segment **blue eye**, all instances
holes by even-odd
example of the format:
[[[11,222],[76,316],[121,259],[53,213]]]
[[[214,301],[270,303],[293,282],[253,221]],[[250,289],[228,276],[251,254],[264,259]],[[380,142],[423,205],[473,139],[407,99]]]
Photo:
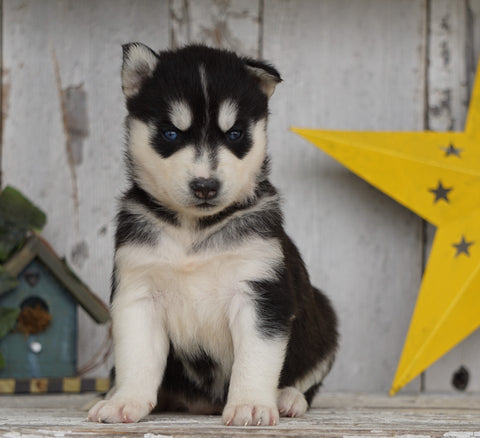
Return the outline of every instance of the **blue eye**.
[[[174,130],[164,130],[163,133],[164,138],[170,141],[172,141],[176,140],[178,136],[178,132]]]
[[[241,130],[233,129],[226,133],[228,140],[232,141],[236,141],[240,139],[241,138],[243,134]]]

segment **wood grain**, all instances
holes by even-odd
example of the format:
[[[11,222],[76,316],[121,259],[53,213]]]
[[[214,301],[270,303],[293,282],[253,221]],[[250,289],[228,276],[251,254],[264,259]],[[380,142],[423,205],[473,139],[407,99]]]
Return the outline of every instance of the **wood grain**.
[[[428,111],[427,116],[428,128],[435,131],[455,130],[463,131],[475,72],[480,53],[480,1],[469,2],[462,0],[442,0],[431,2],[430,17],[430,32],[429,43],[430,63],[428,71]],[[457,391],[452,383],[453,376],[463,365],[470,375],[466,391],[480,391],[480,371],[478,365],[480,361],[480,332],[477,331],[435,363],[425,372],[425,391]],[[429,231],[429,247],[434,235],[433,226]]]
[[[340,312],[342,341],[337,363],[326,383],[327,390],[387,391],[395,372],[421,281],[424,246],[422,221],[287,130],[290,125],[336,129],[383,130],[462,129],[480,46],[480,1],[474,0],[181,0],[150,2],[139,0],[42,0],[3,0],[3,50],[1,183],[15,185],[49,214],[44,236],[94,291],[108,301],[113,244],[115,201],[125,182],[122,160],[124,103],[120,88],[121,43],[140,40],[156,50],[196,42],[233,49],[249,56],[261,55],[277,66],[285,80],[273,95],[269,132],[274,180],[284,195],[287,228],[304,255],[315,284],[325,289]],[[480,334],[474,334],[427,372],[426,390],[451,390],[451,375],[462,364],[471,370],[470,390],[480,390],[478,371]],[[101,345],[108,332],[96,326],[85,313],[80,313],[79,363],[87,361]],[[107,375],[108,364],[94,375]],[[405,390],[419,390],[418,380]]]
[[[43,235],[60,255],[64,255],[81,278],[104,300],[108,301],[113,248],[113,221],[116,199],[124,184],[124,173],[122,161],[124,104],[120,85],[121,43],[140,40],[156,48],[165,48],[168,44],[168,5],[164,2],[155,2],[146,7],[146,2],[125,0],[83,1],[9,1],[4,2],[3,40],[4,87],[9,88],[8,99],[3,106],[8,109],[4,117],[2,169],[2,185],[11,184],[35,201],[49,216]],[[73,162],[64,95],[73,87],[82,90],[86,101],[80,111],[86,111],[87,136],[83,140],[81,162]],[[106,336],[106,327],[97,327],[83,311],[79,313],[79,363],[84,363],[96,352]],[[108,365],[98,372],[107,375]]]
[[[282,418],[277,427],[222,427],[220,416],[197,416],[177,414],[152,414],[139,424],[113,425],[88,423],[80,407],[90,398],[83,396],[0,397],[0,434],[9,437],[34,436],[64,436],[73,437],[96,436],[103,437],[120,436],[149,438],[172,437],[207,437],[211,436],[228,437],[252,436],[259,437],[343,437],[408,437],[412,438],[443,437],[471,438],[480,436],[480,426],[478,422],[480,411],[480,399],[476,397],[463,398],[453,397],[411,397],[399,396],[392,399],[384,396],[366,395],[324,394],[316,408],[312,409],[302,418],[288,419]]]
[[[284,79],[273,96],[269,134],[275,182],[280,188],[285,198],[287,228],[303,253],[315,284],[325,289],[339,311],[341,342],[337,361],[325,384],[328,389],[371,391],[386,391],[390,386],[405,337],[421,279],[421,221],[414,215],[352,174],[315,148],[288,132],[288,125],[343,130],[421,130],[423,126],[426,23],[425,2],[368,0],[359,2],[341,1],[267,1],[265,5],[263,55],[277,65]],[[410,388],[418,389],[418,381]]]
[[[171,44],[174,49],[190,43],[202,43],[213,47],[230,49],[242,54],[254,57],[259,56],[260,12],[260,0],[171,0]]]

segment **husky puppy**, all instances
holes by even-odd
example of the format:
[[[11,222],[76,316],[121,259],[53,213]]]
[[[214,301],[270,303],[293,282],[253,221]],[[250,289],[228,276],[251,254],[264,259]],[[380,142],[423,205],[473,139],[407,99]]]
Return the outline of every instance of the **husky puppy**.
[[[127,142],[126,156],[130,185],[122,198],[118,215],[111,303],[115,352],[116,384],[106,400],[98,402],[89,412],[89,420],[104,422],[138,422],[155,408],[184,410],[197,413],[223,413],[224,425],[276,425],[280,416],[298,417],[304,414],[333,362],[337,344],[336,316],[328,299],[312,285],[298,250],[284,231],[279,196],[269,180],[266,134],[269,99],[281,78],[276,69],[264,62],[240,57],[231,52],[200,46],[188,46],[179,50],[156,53],[139,42],[123,46],[122,86],[128,112],[126,120]]]

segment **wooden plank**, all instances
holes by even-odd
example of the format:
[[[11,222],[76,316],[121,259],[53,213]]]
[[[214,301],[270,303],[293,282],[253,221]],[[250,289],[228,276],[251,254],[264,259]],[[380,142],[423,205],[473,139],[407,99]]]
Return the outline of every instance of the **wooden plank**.
[[[124,171],[122,166],[124,105],[120,87],[121,43],[140,40],[156,49],[168,47],[168,2],[146,3],[140,0],[66,1],[7,0],[3,3],[4,49],[4,130],[3,134],[2,183],[14,185],[39,205],[49,216],[43,235],[60,255],[65,255],[81,278],[104,299],[108,301],[113,248],[113,219],[115,212],[115,200],[124,185]],[[98,326],[82,311],[79,315],[79,364],[88,360],[99,348],[107,334],[107,328]],[[107,375],[110,365],[96,373]]]
[[[467,8],[465,0],[436,0],[430,4],[429,30],[429,56],[430,60],[428,70],[428,128],[434,131],[457,130],[463,130],[465,121],[470,92],[467,76],[467,40],[469,36],[467,30]]]
[[[463,130],[474,76],[480,54],[480,2],[461,0],[436,0],[430,4],[430,30],[429,43],[430,63],[428,71],[428,127],[433,130]],[[429,368],[426,372],[425,385],[426,391],[456,391],[452,383],[455,374],[463,367],[468,370],[469,380],[466,389],[470,391],[480,391],[480,371],[478,367],[480,360],[480,332],[477,331]],[[432,229],[429,236],[433,236]]]
[[[36,243],[34,239],[30,238],[25,243],[22,248],[9,259],[3,266],[6,271],[7,271],[13,276],[17,277],[24,268],[35,258],[36,254]]]
[[[56,278],[72,295],[77,303],[98,323],[107,323],[110,319],[109,311],[105,304],[82,283],[78,281],[72,273],[45,242],[40,238],[35,236],[31,238],[34,242],[35,247],[35,251],[42,262],[49,268]]]
[[[480,1],[476,0],[467,0],[467,32],[468,36],[467,45],[467,50],[471,51],[469,56],[467,52],[467,61],[469,61],[469,89],[471,89],[473,85],[473,80],[475,75],[477,64],[479,60],[480,54]]]
[[[253,57],[257,57],[259,53],[259,27],[260,17],[259,0],[228,0],[224,1],[206,0],[171,0],[171,45],[175,48],[190,43],[203,43],[214,47],[225,48]]]
[[[426,23],[426,1],[398,1],[368,0],[353,2],[346,0],[310,1],[266,0],[264,6],[263,55],[278,67],[285,81],[277,89],[272,99],[269,134],[273,165],[273,179],[285,197],[287,228],[304,255],[314,283],[327,291],[339,313],[341,337],[338,359],[325,383],[326,389],[369,391],[387,391],[392,381],[411,317],[421,279],[422,225],[420,219],[347,171],[315,148],[287,131],[288,125],[348,130],[423,130]],[[410,388],[418,390],[420,384],[416,380]]]
[[[123,101],[119,87],[120,43],[139,39],[156,49],[197,41],[228,47],[252,56],[262,52],[278,66],[286,80],[273,97],[270,136],[275,180],[285,195],[288,228],[304,253],[315,282],[328,290],[340,312],[343,338],[339,358],[326,387],[371,390],[388,390],[405,336],[420,281],[421,247],[421,226],[418,219],[347,172],[319,152],[286,131],[288,124],[344,129],[423,129],[426,1],[276,1],[266,0],[262,29],[261,1],[171,0],[170,35],[168,2],[116,1],[29,1],[5,0],[4,5],[4,91],[5,127],[3,134],[2,183],[17,186],[48,212],[49,221],[44,233],[59,254],[66,254],[70,263],[91,288],[108,300],[113,234],[114,199],[124,182],[121,160]],[[476,60],[480,51],[479,1],[449,1],[431,2],[433,20],[441,25],[441,10],[446,8],[450,17],[468,16],[464,30],[454,18],[448,36],[431,35],[430,46],[443,39],[452,59],[450,69],[440,68],[438,78],[429,77],[430,84],[439,83],[437,98],[429,103],[437,109],[431,127],[461,123],[462,99],[468,98],[472,69],[462,60],[461,32],[471,32]],[[452,357],[438,377],[431,373],[428,380],[442,382],[437,388],[445,388],[466,353],[470,369],[475,369],[478,335],[473,336]],[[80,324],[80,362],[87,360],[100,345],[106,333],[82,313]],[[441,101],[445,91],[461,74],[463,68],[469,80],[452,88],[450,109]],[[443,42],[432,56],[431,63],[442,61]],[[472,374],[471,389],[479,389],[479,379]]]
[[[81,406],[90,399],[86,396],[16,396],[0,397],[0,434],[7,436],[67,436],[71,437],[92,436],[121,436],[151,438],[168,437],[206,437],[210,436],[235,437],[245,436],[266,437],[280,436],[285,437],[311,436],[320,437],[408,437],[412,438],[443,437],[473,438],[480,435],[478,419],[480,412],[480,397],[409,397],[401,396],[389,399],[385,396],[365,395],[325,394],[320,405],[301,418],[290,419],[282,418],[277,427],[222,427],[220,416],[207,416],[163,413],[151,415],[138,424],[117,424],[111,425],[86,422]]]

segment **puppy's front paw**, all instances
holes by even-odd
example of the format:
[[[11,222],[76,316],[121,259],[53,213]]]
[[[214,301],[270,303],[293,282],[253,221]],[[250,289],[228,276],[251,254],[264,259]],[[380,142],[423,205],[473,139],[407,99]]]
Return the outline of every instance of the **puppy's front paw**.
[[[94,422],[117,423],[132,423],[140,421],[143,418],[150,413],[154,406],[153,403],[132,399],[114,399],[101,401],[91,408],[88,414],[88,420]]]
[[[268,406],[253,404],[228,404],[224,409],[222,417],[223,419],[223,423],[228,426],[246,426],[275,425],[279,423],[279,413],[276,406]]]

